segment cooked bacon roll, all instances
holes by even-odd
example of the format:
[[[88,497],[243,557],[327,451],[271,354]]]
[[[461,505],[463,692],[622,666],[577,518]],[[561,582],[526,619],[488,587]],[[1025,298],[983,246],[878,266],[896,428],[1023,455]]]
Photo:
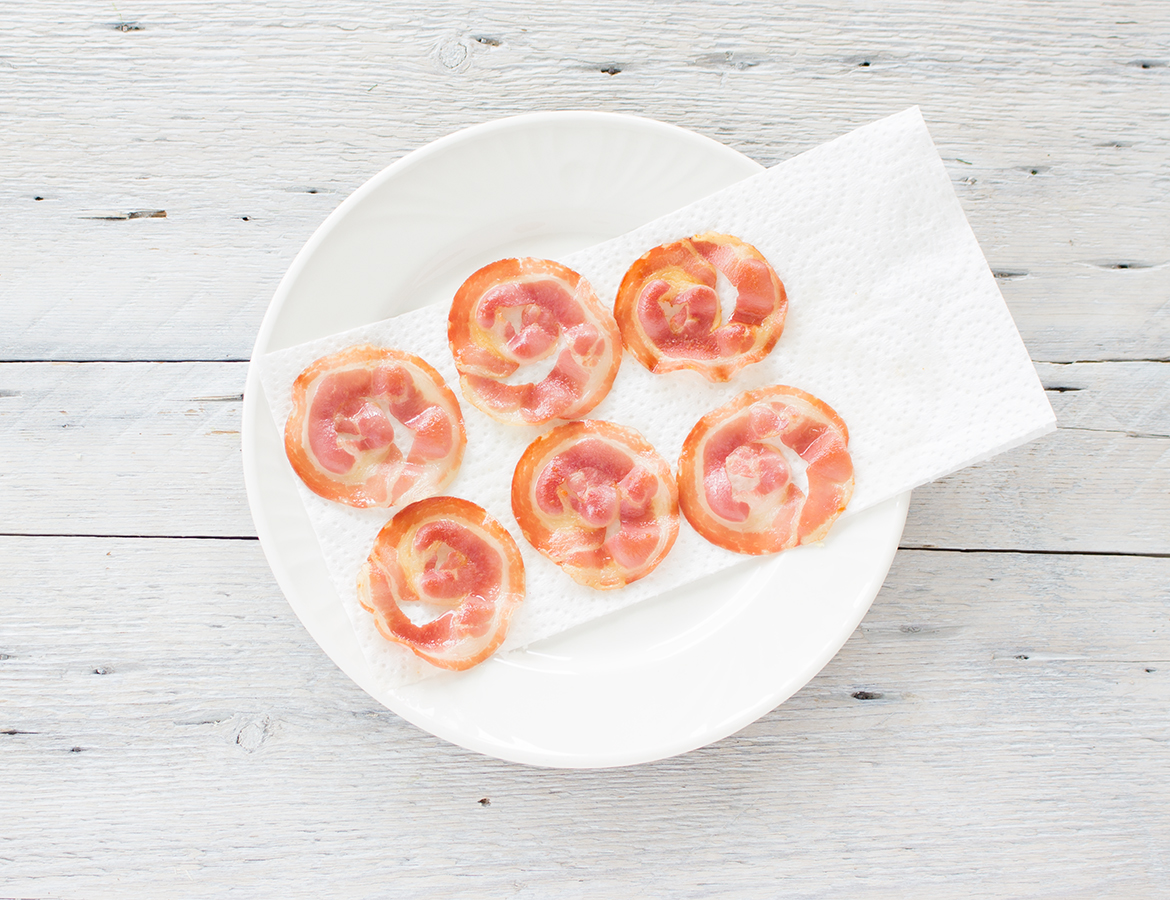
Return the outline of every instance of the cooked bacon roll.
[[[512,484],[512,508],[526,540],[580,583],[598,589],[617,589],[647,575],[661,562],[673,545],[678,533],[678,490],[669,465],[636,430],[602,421],[588,420],[561,425],[535,440],[525,451],[516,467]]]
[[[465,398],[488,415],[505,424],[536,424],[584,416],[606,396],[617,373],[621,357],[621,337],[611,314],[600,302],[587,281],[574,271],[549,259],[504,259],[485,266],[468,278],[456,293],[449,315],[448,336]]]
[[[363,344],[317,360],[300,374],[293,385],[293,409],[285,428],[285,449],[292,466],[307,486],[320,496],[355,507],[392,507],[438,493],[452,481],[461,465],[466,439],[459,403],[438,372],[419,357],[402,352]]]
[[[701,418],[685,440],[679,464],[680,506],[690,524],[712,543],[746,555],[772,553],[824,538],[833,522],[845,508],[853,492],[853,467],[848,448],[848,428],[834,410],[816,397],[792,387],[778,386],[743,393],[731,402]]]
[[[615,315],[626,348],[650,371],[658,373],[694,368],[712,382],[726,382],[744,366],[764,359],[771,351],[782,333],[788,300],[782,282],[757,248],[735,237],[716,233],[705,233],[653,248],[632,264],[620,285],[615,303]],[[734,313],[724,322],[724,305],[729,306],[734,296]]]
[[[373,614],[378,631],[389,640],[404,645],[432,665],[451,670],[465,670],[489,657],[505,639],[510,619],[525,595],[525,572],[519,549],[510,534],[480,506],[462,499],[444,496],[421,500],[402,509],[379,533],[372,550],[359,575],[357,592],[362,606]],[[436,617],[416,625],[402,608],[402,603],[420,603],[443,610]]]

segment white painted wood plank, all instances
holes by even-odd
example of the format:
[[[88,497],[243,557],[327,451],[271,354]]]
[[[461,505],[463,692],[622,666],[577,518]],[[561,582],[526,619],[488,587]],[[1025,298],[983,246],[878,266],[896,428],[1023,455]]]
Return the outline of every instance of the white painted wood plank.
[[[1130,362],[1037,366],[1057,416],[1058,432],[987,462],[962,471],[915,492],[902,541],[903,546],[967,548],[993,547],[1070,552],[1170,553],[1170,364]]]
[[[0,533],[251,536],[254,530],[245,500],[239,455],[240,399],[246,364],[0,364],[0,484]],[[1130,362],[1038,367],[1062,426],[1057,433],[915,492],[903,542],[907,546],[1170,554],[1170,364]]]
[[[1044,360],[1162,357],[1170,334],[1165,304],[1170,291],[1170,201],[1166,142],[1170,135],[1170,14],[1162,3],[1071,4],[983,4],[942,14],[928,1],[862,12],[833,3],[707,5],[679,0],[663,7],[613,3],[599,16],[593,4],[387,5],[332,1],[309,4],[132,3],[128,8],[43,2],[16,8],[0,24],[5,78],[0,87],[6,153],[0,250],[0,359],[245,359],[265,305],[292,256],[329,210],[374,172],[406,151],[471,123],[535,109],[592,108],[647,115],[710,134],[769,164],[913,102],[921,104],[993,269],[1029,274],[1004,281],[1004,291],[1035,357]],[[157,209],[168,217],[102,221],[87,217]]]
[[[1037,364],[1037,370],[1057,417],[1058,427],[1098,433],[1115,433],[1138,437],[1170,437],[1170,363],[1125,362],[1070,365]]]
[[[901,544],[906,547],[995,548],[1079,552],[1170,553],[1170,437],[1137,438],[1126,434],[1062,430],[1051,435],[919,489],[914,495]]]
[[[736,736],[676,760],[622,770],[560,773],[495,762],[448,746],[379,709],[332,666],[298,625],[272,582],[256,542],[4,538],[0,592],[0,746],[5,824],[0,861],[5,893],[22,896],[112,896],[145,891],[173,896],[434,896],[458,893],[495,897],[666,896],[787,896],[1158,896],[1170,867],[1170,735],[1164,713],[1170,698],[1170,560],[902,551],[869,616],[836,659],[792,700]]]
[[[0,532],[25,534],[250,535],[255,533],[246,503],[240,454],[240,421],[246,364],[52,363],[0,365],[0,453],[6,461],[0,469]]]

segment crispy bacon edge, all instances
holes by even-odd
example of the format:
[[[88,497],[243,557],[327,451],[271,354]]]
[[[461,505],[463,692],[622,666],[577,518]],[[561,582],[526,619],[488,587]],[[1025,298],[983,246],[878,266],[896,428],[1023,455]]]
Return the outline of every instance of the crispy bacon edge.
[[[794,398],[811,406],[820,416],[823,422],[838,432],[848,450],[849,433],[846,423],[829,405],[812,394],[791,386],[777,385],[766,388],[744,392],[728,403],[702,417],[685,439],[679,462],[679,494],[682,513],[694,529],[708,541],[731,551],[748,555],[762,555],[774,553],[798,545],[823,540],[852,497],[854,482],[851,474],[835,512],[822,522],[820,526],[791,545],[781,545],[767,532],[749,532],[734,528],[707,511],[701,462],[706,439],[714,430],[757,402]]]
[[[345,368],[354,363],[392,361],[414,367],[431,380],[444,400],[444,407],[456,432],[457,451],[446,462],[446,471],[432,488],[437,494],[455,479],[461,465],[466,445],[466,431],[458,398],[447,385],[441,374],[420,357],[402,351],[365,344],[354,346],[318,359],[304,369],[294,382],[292,392],[293,410],[286,422],[284,439],[286,455],[296,473],[310,490],[326,499],[359,508],[383,507],[391,508],[396,504],[389,491],[386,503],[370,502],[363,492],[366,482],[347,484],[331,477],[316,465],[304,443],[305,418],[309,411],[306,399],[310,385],[334,369]]]
[[[464,671],[488,659],[505,640],[511,618],[525,597],[525,570],[518,546],[508,531],[479,505],[461,498],[439,495],[403,507],[379,533],[358,578],[357,593],[360,604],[372,614],[379,633],[389,641],[402,645],[430,664],[450,671]],[[488,628],[481,634],[475,634],[474,610],[469,608],[466,601],[422,625],[414,625],[399,606],[383,565],[384,561],[398,562],[398,547],[426,523],[439,520],[452,522],[485,532],[502,558],[505,578],[494,604]]]

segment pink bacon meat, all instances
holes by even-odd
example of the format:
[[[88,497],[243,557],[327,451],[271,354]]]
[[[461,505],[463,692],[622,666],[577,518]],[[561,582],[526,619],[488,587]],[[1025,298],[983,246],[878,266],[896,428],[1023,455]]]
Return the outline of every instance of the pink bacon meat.
[[[523,454],[515,470],[512,485],[512,508],[526,540],[579,583],[598,589],[620,588],[649,574],[669,552],[677,536],[679,524],[678,490],[669,465],[636,430],[606,422],[588,419],[559,426],[534,441]]]
[[[388,640],[401,644],[432,665],[449,670],[465,670],[487,659],[505,639],[510,619],[525,595],[525,572],[519,549],[510,534],[480,506],[462,499],[444,496],[425,499],[403,508],[381,531],[359,575],[357,593],[362,606],[373,614],[378,631]],[[415,624],[402,608],[402,603],[421,603],[442,610],[435,618]]]
[[[588,414],[609,392],[621,360],[621,338],[611,314],[600,302],[587,281],[574,271],[549,259],[503,259],[483,267],[467,279],[456,294],[449,314],[448,337],[465,398],[488,415],[505,424],[540,424],[556,419],[574,419]]]
[[[685,440],[679,464],[680,507],[689,522],[705,538],[718,546],[747,555],[772,553],[823,539],[850,499],[853,491],[853,467],[848,448],[848,428],[835,411],[816,397],[793,387],[776,386],[740,394],[735,400],[701,418]]]
[[[362,344],[315,361],[298,376],[293,387],[293,409],[285,428],[285,451],[294,469],[310,490],[327,499],[356,507],[392,507],[438,493],[454,479],[462,460],[466,439],[459,403],[438,372],[419,357],[402,352]]]
[[[731,235],[705,233],[651,249],[632,265],[622,280],[615,302],[615,316],[626,348],[650,371],[659,373],[692,368],[714,382],[726,382],[744,366],[762,360],[772,351],[783,330],[787,306],[784,285],[758,249]],[[733,314],[724,322],[720,290],[728,297],[733,290],[736,297]]]

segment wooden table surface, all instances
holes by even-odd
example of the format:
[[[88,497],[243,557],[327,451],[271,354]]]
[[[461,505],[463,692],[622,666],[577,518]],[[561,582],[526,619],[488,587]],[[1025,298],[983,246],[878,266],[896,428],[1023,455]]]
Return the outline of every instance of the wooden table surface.
[[[383,4],[350,0],[251,3],[35,1],[6,7],[0,31],[0,896],[774,897],[989,896],[1074,898],[1170,896],[1170,6],[1163,2],[802,4],[614,1]],[[628,769],[545,771],[480,757],[427,735],[376,704],[329,661],[293,615],[267,567],[246,506],[240,462],[240,401],[251,347],[267,304],[292,257],[328,213],[367,178],[409,151],[466,125],[537,109],[598,109],[649,116],[709,135],[768,165],[912,104],[919,104],[1058,416],[1057,433],[915,492],[901,547],[874,607],[837,657],[791,700],[734,736],[681,757]]]

